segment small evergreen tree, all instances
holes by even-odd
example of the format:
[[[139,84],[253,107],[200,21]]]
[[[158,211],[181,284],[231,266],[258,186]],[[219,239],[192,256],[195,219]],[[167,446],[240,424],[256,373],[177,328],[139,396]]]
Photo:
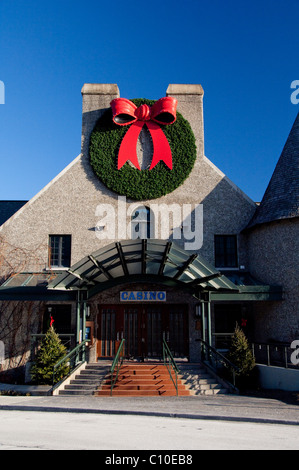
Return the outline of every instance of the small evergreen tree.
[[[59,337],[51,325],[42,341],[34,363],[31,369],[31,377],[33,382],[39,384],[52,385],[53,377],[53,366],[68,353],[65,347],[61,342]],[[58,382],[69,373],[69,365],[64,361],[56,370],[54,376],[54,384]]]
[[[228,359],[240,369],[236,375],[238,385],[242,387],[250,384],[250,383],[253,378],[253,371],[255,368],[255,360],[252,352],[250,348],[246,337],[242,329],[237,325],[236,326],[235,331],[232,340],[228,355]]]

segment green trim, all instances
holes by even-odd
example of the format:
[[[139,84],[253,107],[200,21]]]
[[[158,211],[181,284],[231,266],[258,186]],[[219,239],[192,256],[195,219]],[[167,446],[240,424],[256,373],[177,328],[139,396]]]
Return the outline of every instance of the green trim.
[[[239,293],[213,292],[210,293],[210,300],[213,301],[279,301],[283,300],[283,289],[279,286],[250,286],[246,287],[239,287]]]
[[[118,151],[123,138],[129,126],[118,126],[113,123],[110,107],[100,118],[91,134],[89,151],[91,165],[96,176],[110,189],[120,195],[124,195],[135,200],[143,200],[159,198],[175,190],[186,180],[193,168],[196,158],[196,151],[195,138],[189,123],[178,112],[176,121],[171,125],[161,126],[167,138],[171,148],[173,161],[173,169],[171,170],[161,161],[151,170],[138,170],[127,163],[118,171],[117,166]],[[133,101],[138,107],[142,104],[152,105],[155,101],[143,99],[134,99]]]
[[[137,274],[139,275],[134,275],[118,277],[111,280],[97,285],[93,287],[88,289],[87,294],[89,299],[99,293],[116,286],[128,284],[138,284],[142,283],[155,284],[162,285],[168,287],[175,287],[179,289],[187,291],[192,295],[193,291],[189,289],[187,284],[184,283],[165,276],[152,275],[148,274],[143,275]]]
[[[76,299],[76,291],[64,290],[55,291],[46,288],[42,288],[30,286],[20,286],[18,287],[13,287],[9,288],[1,287],[0,290],[0,301],[9,301],[13,300],[18,301],[72,301]]]

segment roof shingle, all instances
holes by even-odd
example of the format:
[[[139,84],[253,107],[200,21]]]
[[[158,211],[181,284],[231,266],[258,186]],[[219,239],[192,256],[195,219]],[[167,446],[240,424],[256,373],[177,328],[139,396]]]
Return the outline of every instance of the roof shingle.
[[[256,225],[265,223],[277,220],[293,218],[299,216],[299,113],[298,113],[287,140],[262,200],[249,224],[246,228],[250,228]]]
[[[0,226],[5,222],[15,213],[25,204],[28,202],[26,201],[22,201],[10,200],[4,201],[6,200],[2,200],[1,202],[0,200]]]

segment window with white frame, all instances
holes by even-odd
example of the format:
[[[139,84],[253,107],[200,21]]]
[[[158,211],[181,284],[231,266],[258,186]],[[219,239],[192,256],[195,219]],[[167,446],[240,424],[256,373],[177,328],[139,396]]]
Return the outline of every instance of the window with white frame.
[[[70,267],[71,259],[71,235],[49,235],[49,267],[54,268],[63,268]]]

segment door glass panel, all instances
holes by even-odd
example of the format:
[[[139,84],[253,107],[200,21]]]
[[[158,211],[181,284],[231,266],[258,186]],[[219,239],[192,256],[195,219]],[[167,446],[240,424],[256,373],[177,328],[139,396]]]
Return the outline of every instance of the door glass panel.
[[[169,313],[169,347],[174,357],[178,358],[182,358],[188,356],[188,349],[187,318],[187,314],[185,306],[170,306]]]
[[[169,319],[169,345],[171,350],[174,357],[178,357],[183,356],[184,346],[184,331],[183,314],[179,312],[170,312]]]
[[[162,357],[162,313],[160,309],[156,307],[152,307],[148,306],[147,309],[147,353],[148,357]]]
[[[115,326],[116,318],[116,313],[114,309],[102,309],[101,318],[101,324],[100,322],[101,327],[100,338],[101,343],[100,352],[102,357],[112,357],[115,353],[115,348],[116,330]]]
[[[138,308],[124,308],[124,337],[126,342],[125,344],[126,356],[132,357],[136,357],[138,354]]]

